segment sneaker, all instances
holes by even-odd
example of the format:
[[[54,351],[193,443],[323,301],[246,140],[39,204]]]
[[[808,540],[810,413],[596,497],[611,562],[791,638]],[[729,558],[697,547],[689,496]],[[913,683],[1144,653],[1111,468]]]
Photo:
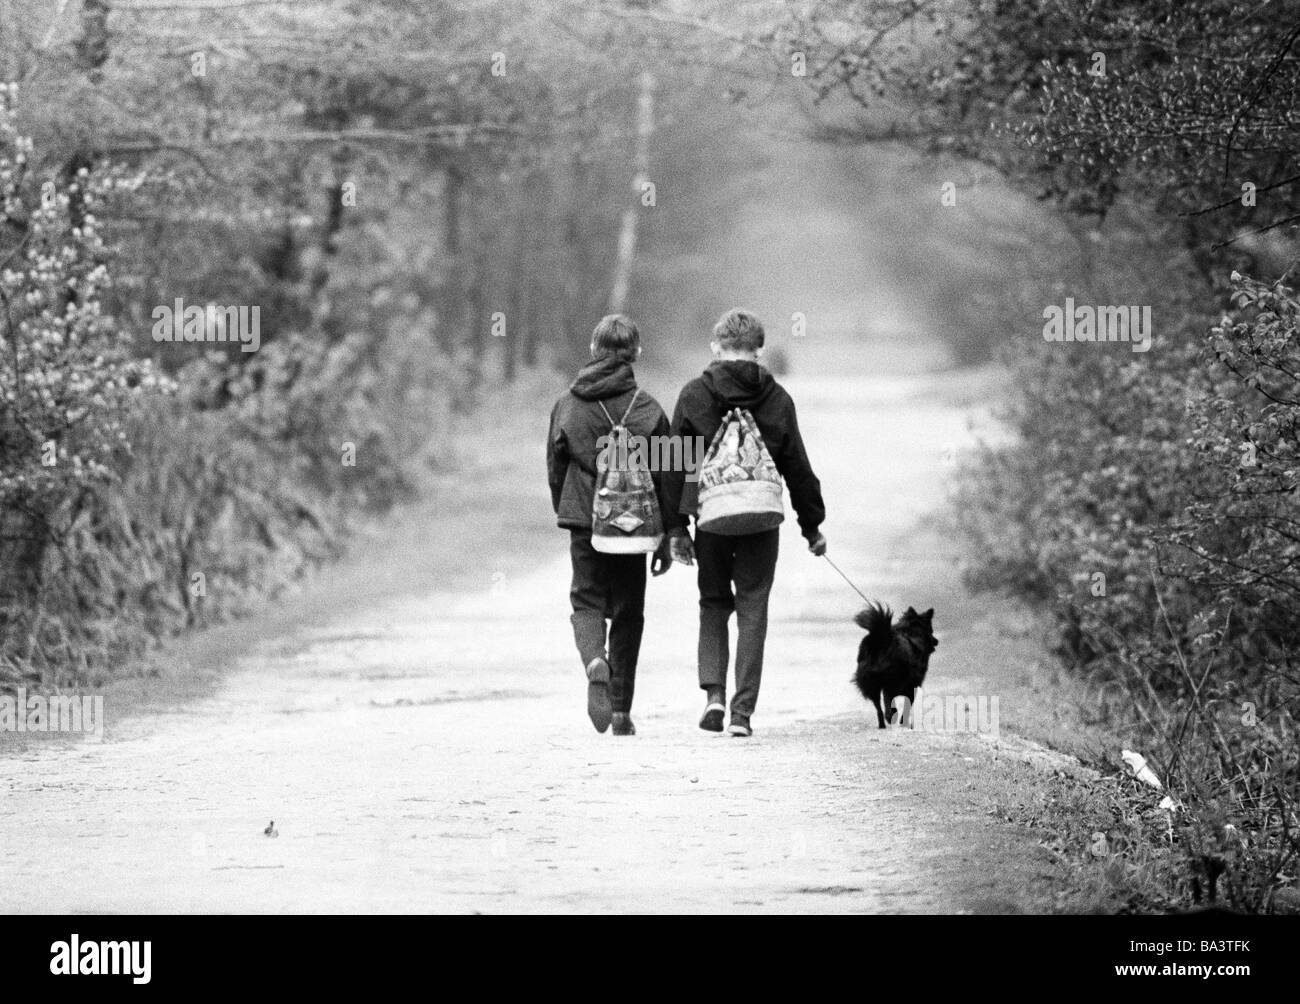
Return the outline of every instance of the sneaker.
[[[609,727],[612,719],[612,710],[609,692],[610,666],[604,657],[596,657],[585,667],[588,680],[587,701],[587,712],[592,723],[598,732],[603,734]]]
[[[705,710],[699,722],[699,726],[702,730],[719,733],[723,731],[723,720],[725,713],[725,705],[710,697]]]
[[[636,730],[628,712],[613,712],[612,719],[612,734],[618,736],[631,736],[636,734]]]
[[[727,731],[732,737],[747,738],[752,736],[752,729],[748,717],[733,714],[730,724]]]

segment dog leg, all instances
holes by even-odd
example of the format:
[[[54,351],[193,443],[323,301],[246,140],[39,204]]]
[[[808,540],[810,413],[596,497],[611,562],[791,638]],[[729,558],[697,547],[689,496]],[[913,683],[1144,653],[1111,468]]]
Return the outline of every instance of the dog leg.
[[[881,706],[880,697],[880,692],[877,691],[871,695],[871,699],[877,713],[878,721],[878,725],[881,730],[887,727],[885,717]]]

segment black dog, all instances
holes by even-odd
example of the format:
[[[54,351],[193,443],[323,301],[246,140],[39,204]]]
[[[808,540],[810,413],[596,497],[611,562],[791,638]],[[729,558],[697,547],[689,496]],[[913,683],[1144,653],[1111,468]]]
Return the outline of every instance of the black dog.
[[[938,642],[932,631],[933,608],[919,614],[910,606],[895,624],[890,609],[874,603],[855,615],[855,622],[867,632],[860,645],[854,682],[865,697],[873,703],[876,709],[880,728],[886,728],[887,720],[881,704],[882,692],[885,706],[890,707],[890,720],[894,714],[892,703],[897,696],[904,696],[914,704],[916,688],[924,682],[930,655],[937,647]]]

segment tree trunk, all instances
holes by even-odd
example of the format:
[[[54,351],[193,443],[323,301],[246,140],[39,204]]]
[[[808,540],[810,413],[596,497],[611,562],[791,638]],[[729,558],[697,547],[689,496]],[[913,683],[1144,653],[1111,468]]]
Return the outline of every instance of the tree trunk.
[[[442,332],[439,337],[440,343],[448,347],[463,345],[467,338],[475,341],[473,332],[465,332],[464,327],[466,312],[466,271],[463,246],[461,217],[463,196],[464,178],[458,167],[450,164],[444,172],[443,197],[443,249],[447,264],[439,321]]]
[[[587,276],[587,257],[583,222],[588,169],[576,154],[571,160],[568,173],[568,190],[564,215],[561,225],[561,249],[560,262],[562,291],[565,359],[565,368],[587,357],[589,343],[589,335],[595,319],[587,316],[587,292],[584,287]]]
[[[527,305],[529,320],[522,342],[522,363],[531,369],[537,365],[539,339],[549,324],[551,296],[548,279],[548,267],[549,257],[547,253],[548,209],[552,201],[552,188],[549,175],[541,170],[533,172],[530,186],[533,208],[530,224],[531,238],[525,270],[528,288]]]
[[[517,168],[516,195],[513,206],[515,223],[514,241],[511,259],[510,292],[506,316],[506,335],[504,377],[507,382],[513,381],[516,375],[519,356],[528,337],[529,322],[526,315],[528,279],[525,273],[529,240],[531,214],[529,204],[532,193],[530,187],[533,181],[533,172],[521,166]]]
[[[474,362],[476,379],[482,375],[483,361],[491,336],[486,290],[490,280],[489,263],[489,244],[487,238],[479,234],[475,239],[475,247],[472,264],[468,297],[471,345]]]
[[[109,58],[109,34],[108,21],[111,10],[108,0],[83,0],[81,18],[82,31],[73,44],[78,68],[87,74],[92,81],[98,83],[101,76],[101,68]],[[53,22],[47,40],[52,36],[54,28]]]

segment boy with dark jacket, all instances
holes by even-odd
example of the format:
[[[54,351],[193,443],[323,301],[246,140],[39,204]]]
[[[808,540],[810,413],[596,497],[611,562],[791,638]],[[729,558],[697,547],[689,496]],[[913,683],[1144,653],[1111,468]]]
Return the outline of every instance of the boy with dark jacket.
[[[610,554],[595,550],[591,542],[593,505],[599,440],[611,432],[611,415],[616,422],[626,413],[625,425],[630,435],[649,437],[668,435],[668,419],[659,404],[647,393],[638,390],[632,366],[640,354],[639,332],[629,317],[619,314],[604,316],[594,330],[590,349],[592,358],[552,409],[547,446],[548,478],[558,525],[570,531],[572,622],[576,644],[588,681],[588,715],[598,732],[604,733],[612,721],[614,735],[635,735],[635,728],[630,716],[644,617],[646,567],[645,554]],[[650,472],[667,531],[681,526],[682,518],[666,506],[661,472]],[[661,575],[672,565],[668,533],[650,564],[653,575]]]
[[[722,732],[729,656],[728,623],[731,612],[736,611],[738,634],[735,665],[736,689],[732,700],[729,733],[742,738],[752,735],[750,720],[756,705],[761,678],[769,596],[777,561],[779,528],[742,536],[723,536],[696,529],[694,545],[684,524],[671,530],[672,558],[687,565],[697,559],[700,612],[698,663],[700,689],[706,690],[706,708],[699,724],[703,730]],[[726,413],[735,406],[749,410],[787,488],[802,532],[814,556],[826,553],[826,540],[819,529],[826,515],[819,480],[813,472],[801,437],[792,398],[757,361],[766,336],[758,318],[745,310],[731,310],[713,328],[712,350],[716,360],[683,388],[676,406],[670,432],[686,441],[695,436],[710,444]],[[699,484],[677,471],[668,474],[668,511],[696,515]]]

